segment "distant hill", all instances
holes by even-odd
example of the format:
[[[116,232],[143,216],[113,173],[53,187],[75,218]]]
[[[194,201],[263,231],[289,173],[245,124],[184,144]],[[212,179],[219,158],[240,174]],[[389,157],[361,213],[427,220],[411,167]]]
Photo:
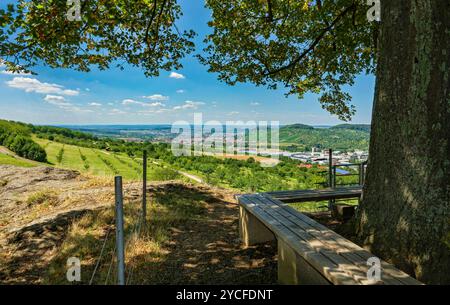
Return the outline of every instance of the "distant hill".
[[[294,124],[281,127],[280,130],[280,145],[282,149],[290,151],[310,151],[313,147],[319,149],[326,149],[330,148],[336,150],[344,151],[361,150],[368,150],[370,131],[370,125],[359,125],[343,124],[328,128],[315,128],[311,126],[302,124]]]
[[[292,130],[301,129],[310,129],[308,130],[314,129],[314,127],[309,125],[301,124],[291,124],[293,125],[288,125],[283,127],[283,128]]]
[[[369,124],[339,124],[341,125],[337,125],[330,128],[333,129],[342,129],[357,130],[366,132],[370,132],[371,128],[371,125]]]

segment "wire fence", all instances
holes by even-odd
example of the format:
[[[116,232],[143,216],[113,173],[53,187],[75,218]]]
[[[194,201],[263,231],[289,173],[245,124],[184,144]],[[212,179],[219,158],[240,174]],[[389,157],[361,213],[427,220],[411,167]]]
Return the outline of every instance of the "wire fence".
[[[135,170],[136,175],[136,179],[130,179],[135,182],[126,183],[123,190],[122,177],[117,175],[116,179],[120,177],[120,203],[122,211],[118,214],[117,207],[117,196],[116,198],[115,217],[108,226],[105,236],[101,242],[101,249],[88,284],[93,285],[97,276],[99,271],[108,266],[107,272],[105,278],[104,285],[118,283],[130,286],[133,282],[133,277],[136,267],[132,263],[127,269],[124,259],[125,255],[121,256],[121,251],[128,252],[133,243],[141,239],[142,229],[146,224],[146,206],[147,202],[146,198],[147,186],[146,188],[147,172],[147,154],[144,152],[142,161],[132,158],[135,162],[142,166],[142,170]],[[359,177],[357,181],[349,183],[355,185],[363,185],[367,162],[359,164],[329,165],[329,170],[320,172],[324,177],[325,182],[315,183],[333,188],[344,183],[337,183],[337,177]],[[117,224],[119,221],[123,224],[125,218],[123,212],[133,212],[128,217],[131,221],[126,232],[122,232],[123,236],[119,239],[117,233]],[[142,183],[142,191],[139,197],[142,199],[142,206],[133,209],[132,205],[137,204],[134,196],[127,196],[140,187],[133,185],[136,183]],[[109,250],[110,258],[106,260],[108,246],[111,242],[113,234],[114,220],[116,221],[116,239],[113,247]],[[338,169],[345,167],[351,169],[346,173],[339,173]],[[117,268],[116,276],[112,275],[114,268]],[[330,162],[332,162],[331,149],[330,151]],[[120,265],[124,266],[122,271]],[[116,196],[118,191],[116,188]],[[125,197],[121,196],[125,193]],[[142,174],[142,181],[140,178]],[[356,170],[350,168],[356,168]],[[109,265],[104,264],[109,263]]]
[[[118,247],[124,249],[125,253],[129,250],[133,243],[141,239],[142,229],[145,225],[146,205],[146,177],[142,177],[142,192],[140,196],[142,200],[142,206],[135,208],[131,205],[137,204],[133,196],[126,197],[136,189],[135,183],[139,183],[141,173],[146,175],[147,169],[141,171],[136,171],[136,179],[130,179],[135,182],[126,183],[124,189],[122,185],[122,176],[115,177],[120,180],[120,193],[125,195],[124,197],[120,196],[122,209],[122,213],[118,213],[117,208],[117,181],[116,184],[116,197],[115,216],[109,224],[105,236],[101,242],[101,249],[89,281],[89,285],[93,285],[99,272],[104,267],[108,266],[107,272],[105,278],[104,285],[113,284],[121,281],[119,278],[121,272],[123,277],[127,276],[123,284],[129,285],[132,284],[132,279],[135,268],[132,263],[128,270],[124,261],[124,267],[121,271],[118,263],[119,259],[119,254]],[[131,222],[123,236],[122,240],[118,240],[117,233],[117,223],[120,216],[123,223],[126,218],[124,212],[132,212],[128,215]],[[114,243],[114,247],[109,251],[110,255],[110,260],[106,259],[108,246],[112,241],[114,235],[113,230],[114,221],[116,222],[116,226],[114,230],[116,233],[116,239]],[[144,160],[148,157],[145,152],[143,156],[144,161],[138,163],[144,166],[148,163]],[[118,268],[117,277],[112,276],[114,268]],[[108,265],[104,264],[109,263]]]

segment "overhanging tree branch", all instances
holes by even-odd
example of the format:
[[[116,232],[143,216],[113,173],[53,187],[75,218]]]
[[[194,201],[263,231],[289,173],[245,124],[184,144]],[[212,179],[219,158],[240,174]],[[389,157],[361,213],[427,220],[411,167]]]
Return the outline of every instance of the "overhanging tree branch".
[[[264,76],[269,76],[280,72],[288,69],[292,69],[305,57],[312,51],[328,32],[330,32],[339,21],[349,12],[354,9],[355,5],[354,3],[348,7],[339,14],[327,27],[323,29],[319,35],[307,49],[298,56],[298,57],[288,64],[278,68],[274,70],[270,70],[265,73]]]

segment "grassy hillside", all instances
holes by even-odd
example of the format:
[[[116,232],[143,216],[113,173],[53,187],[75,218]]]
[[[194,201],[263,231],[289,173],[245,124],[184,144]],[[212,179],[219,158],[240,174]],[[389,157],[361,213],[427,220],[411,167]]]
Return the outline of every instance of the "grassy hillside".
[[[142,163],[139,159],[130,157],[122,153],[116,153],[103,150],[72,145],[64,144],[44,139],[34,138],[35,141],[45,149],[49,163],[58,167],[77,170],[83,173],[99,176],[110,176],[121,175],[124,179],[133,180],[139,180],[142,176]],[[177,173],[161,167],[150,162],[148,165],[147,175],[149,180],[167,180],[174,179],[178,177]]]
[[[178,171],[196,175],[210,184],[249,192],[312,188],[321,187],[326,181],[326,174],[323,168],[316,166],[309,169],[300,167],[298,161],[286,158],[282,158],[278,165],[270,168],[262,168],[256,159],[238,160],[228,158],[222,159],[211,156],[185,157],[176,157],[171,153],[170,145],[162,143],[132,143],[119,140],[97,138],[90,135],[61,128],[23,125],[17,124],[27,129],[29,140],[44,152],[47,161],[46,165],[75,170],[88,175],[112,177],[118,175],[128,180],[137,180],[141,179],[142,163],[142,154],[145,149],[149,154],[148,173],[148,181],[160,181],[171,180],[179,178]],[[353,130],[344,128],[328,129],[320,129],[305,125],[297,124],[282,127],[280,136],[284,149],[295,150],[309,150],[313,147],[341,150],[367,149],[369,134],[360,130]],[[0,163],[9,164],[18,160],[9,160]]]
[[[281,148],[290,151],[309,151],[314,147],[320,149],[324,149],[331,148],[335,150],[345,151],[349,151],[357,149],[362,150],[368,150],[370,134],[363,125],[340,125],[330,128],[314,128],[310,126],[298,124],[280,127],[280,144]]]
[[[367,124],[339,124],[341,125],[337,125],[330,128],[333,129],[342,129],[353,130],[357,130],[366,132],[370,132],[371,130],[371,125]]]
[[[36,166],[36,164],[30,161],[28,161],[6,154],[0,152],[0,165],[12,165],[22,167],[32,167]]]

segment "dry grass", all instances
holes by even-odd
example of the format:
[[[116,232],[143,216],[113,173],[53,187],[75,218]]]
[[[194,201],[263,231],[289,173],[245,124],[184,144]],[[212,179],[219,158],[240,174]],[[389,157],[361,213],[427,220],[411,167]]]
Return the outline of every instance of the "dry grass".
[[[87,189],[105,187],[113,187],[114,185],[114,176],[97,176],[90,174],[84,174],[84,175],[87,179],[87,181],[79,188],[83,189]]]
[[[48,189],[46,190],[39,191],[37,192],[32,194],[27,198],[26,202],[28,207],[36,206],[40,206],[44,205],[49,206],[53,206],[57,204],[58,200],[58,194],[53,190]]]
[[[27,214],[26,219],[33,220],[39,217],[39,216],[47,214],[48,212],[59,204],[59,200],[58,193],[54,190],[48,189],[36,192],[28,196],[26,200],[26,206],[30,209]]]
[[[240,247],[237,234],[238,211],[235,204],[231,204],[222,200],[223,196],[206,192],[195,187],[181,184],[163,184],[153,186],[149,193],[147,226],[139,227],[141,201],[126,201],[124,206],[126,251],[126,279],[128,284],[165,284],[248,283],[271,283],[275,281],[274,249],[262,247],[244,250]],[[66,262],[69,257],[78,257],[82,262],[81,284],[88,284],[98,261],[104,239],[107,240],[104,252],[93,280],[94,284],[112,284],[117,282],[116,273],[115,250],[114,211],[112,206],[103,210],[89,213],[72,223],[62,244],[59,248],[57,254],[50,263],[43,280],[46,284],[68,284],[66,277]]]
[[[267,245],[245,249],[241,248],[238,238],[238,222],[239,212],[232,192],[199,184],[195,185],[181,182],[166,182],[148,183],[148,197],[147,226],[139,228],[141,201],[141,182],[132,182],[127,179],[124,183],[124,201],[126,252],[126,277],[130,284],[268,284],[276,282],[276,245]],[[54,168],[12,169],[6,167],[1,178],[9,181],[5,187],[1,187],[4,213],[0,214],[0,284],[69,284],[66,279],[67,258],[78,257],[82,264],[81,276],[83,285],[89,283],[97,262],[99,267],[93,279],[94,284],[116,284],[114,204],[113,179],[81,176],[73,172]],[[105,251],[98,261],[106,235]]]
[[[112,206],[104,210],[87,214],[78,220],[72,223],[58,254],[53,261],[44,282],[55,284],[67,284],[65,277],[65,261],[70,257],[78,257],[82,263],[82,283],[87,284],[90,280],[102,248],[103,241],[108,237],[100,266],[94,277],[94,284],[114,283],[116,279],[114,250],[115,252],[114,210]],[[125,202],[124,215],[126,246],[126,263],[129,277],[132,269],[142,264],[153,264],[162,261],[168,252],[163,245],[169,238],[169,228],[181,221],[197,217],[198,212],[203,208],[201,203],[195,203],[187,201],[178,203],[170,202],[168,207],[166,202],[161,203],[158,199],[149,204],[148,213],[149,217],[148,224],[145,228],[140,226],[141,202]],[[112,271],[108,277],[109,266],[113,258]],[[135,277],[134,281],[143,280]]]

